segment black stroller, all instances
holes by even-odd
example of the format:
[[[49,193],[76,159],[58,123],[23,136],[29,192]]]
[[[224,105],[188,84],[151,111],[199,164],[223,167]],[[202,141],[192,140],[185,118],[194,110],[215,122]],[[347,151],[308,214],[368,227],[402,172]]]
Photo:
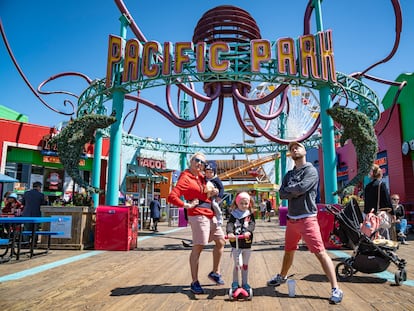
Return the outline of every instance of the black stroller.
[[[360,225],[362,222],[362,215],[356,200],[353,199],[341,209],[331,205],[326,206],[327,210],[335,216],[335,227],[333,233],[339,237],[344,245],[352,246],[353,250],[353,255],[337,265],[336,272],[338,279],[343,281],[351,279],[354,274],[359,271],[367,274],[381,272],[386,270],[392,261],[396,265],[398,269],[395,273],[395,281],[396,285],[401,285],[407,278],[407,273],[405,269],[406,263],[405,259],[401,259],[395,254],[398,247],[398,242],[378,239],[373,241],[372,239],[377,233],[376,231],[369,237],[360,232]]]

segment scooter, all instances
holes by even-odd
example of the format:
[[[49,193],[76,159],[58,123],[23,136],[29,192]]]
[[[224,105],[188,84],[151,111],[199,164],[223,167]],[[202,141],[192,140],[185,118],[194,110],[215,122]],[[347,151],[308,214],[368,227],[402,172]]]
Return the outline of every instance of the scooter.
[[[242,253],[240,249],[239,248],[239,239],[246,239],[245,235],[236,235],[236,247],[237,257],[236,264],[238,269],[237,278],[237,282],[240,286],[236,289],[234,291],[231,287],[228,294],[231,301],[239,299],[244,299],[251,300],[253,296],[253,291],[251,287],[248,291],[242,287],[241,287],[240,283],[241,277],[241,273],[243,266],[243,262]],[[228,239],[228,235],[224,238]]]

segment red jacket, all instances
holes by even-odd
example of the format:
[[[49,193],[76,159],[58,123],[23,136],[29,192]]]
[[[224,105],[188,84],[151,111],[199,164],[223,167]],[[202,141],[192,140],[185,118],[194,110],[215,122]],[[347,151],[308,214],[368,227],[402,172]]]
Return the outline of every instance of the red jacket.
[[[5,206],[3,207],[2,212],[4,214],[8,214],[12,213],[12,209],[14,209],[14,214],[20,216],[21,212],[23,209],[23,207],[21,203],[17,201],[15,202],[7,202]],[[17,210],[18,209],[21,211],[17,212]]]
[[[176,186],[172,190],[168,197],[168,202],[173,205],[180,207],[184,207],[184,201],[182,201],[180,197],[183,196],[185,200],[190,201],[197,199],[202,203],[211,203],[210,199],[207,197],[207,193],[205,193],[205,187],[206,183],[204,175],[200,174],[197,176],[193,175],[187,168],[186,170],[182,172],[178,180]],[[187,211],[188,215],[191,216],[204,215],[210,218],[214,217],[214,211],[210,208],[195,207],[193,208],[188,208]]]

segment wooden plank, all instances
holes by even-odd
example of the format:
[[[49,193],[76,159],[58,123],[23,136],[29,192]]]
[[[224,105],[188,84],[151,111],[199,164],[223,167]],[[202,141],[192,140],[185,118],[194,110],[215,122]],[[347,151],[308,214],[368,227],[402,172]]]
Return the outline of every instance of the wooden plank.
[[[75,256],[92,253],[96,255],[48,269],[35,275],[29,275],[21,279],[0,282],[0,309],[5,310],[59,310],[63,307],[68,310],[162,310],[255,310],[259,311],[268,310],[411,310],[414,303],[414,287],[408,285],[396,286],[391,282],[381,279],[375,274],[356,273],[350,282],[341,282],[340,286],[345,291],[345,298],[341,305],[334,306],[328,305],[330,286],[315,256],[302,247],[297,253],[290,272],[295,274],[297,296],[293,298],[288,297],[286,284],[276,288],[266,286],[267,279],[279,272],[283,256],[284,228],[279,228],[277,220],[270,223],[258,220],[253,249],[249,266],[249,281],[254,291],[253,301],[228,301],[228,290],[232,280],[233,261],[230,255],[230,246],[226,245],[222,261],[222,273],[227,285],[217,286],[206,277],[212,266],[212,244],[201,253],[199,279],[206,292],[206,294],[194,296],[189,289],[190,280],[189,257],[191,250],[182,246],[181,240],[191,240],[190,228],[167,227],[166,223],[159,223],[160,235],[147,231],[140,232],[138,237],[146,239],[138,242],[137,251],[87,251],[51,250],[48,255],[0,264],[0,278],[18,272],[23,273],[32,268],[40,269],[42,266]],[[411,260],[413,252],[414,242],[409,245],[402,245],[397,252],[399,257]],[[392,263],[387,271],[393,274],[396,270],[396,266]],[[412,285],[414,273],[408,269],[408,278]],[[410,234],[409,241],[414,237]],[[343,252],[350,254],[349,250]]]

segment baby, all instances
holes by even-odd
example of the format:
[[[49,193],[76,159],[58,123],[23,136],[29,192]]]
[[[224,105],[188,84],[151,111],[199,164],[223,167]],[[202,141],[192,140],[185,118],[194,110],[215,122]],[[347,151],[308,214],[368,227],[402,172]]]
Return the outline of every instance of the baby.
[[[205,174],[207,182],[205,189],[205,191],[211,199],[213,209],[214,209],[217,220],[218,225],[222,226],[223,222],[223,218],[221,209],[219,205],[223,196],[224,192],[224,187],[221,181],[218,177],[216,173],[216,163],[213,161],[208,161],[205,170]],[[215,195],[212,193],[215,188],[219,191],[218,195]]]

